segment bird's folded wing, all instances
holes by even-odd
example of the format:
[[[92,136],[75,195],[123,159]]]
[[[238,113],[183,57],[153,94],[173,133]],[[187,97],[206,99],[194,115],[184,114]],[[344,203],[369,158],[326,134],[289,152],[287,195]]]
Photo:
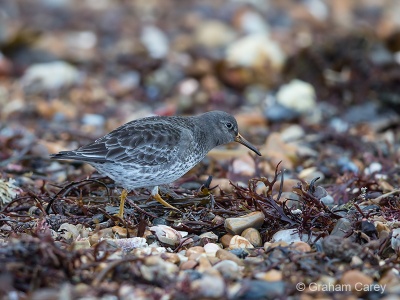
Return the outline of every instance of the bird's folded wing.
[[[179,144],[186,143],[189,139],[189,129],[179,128],[166,123],[162,124],[156,123],[152,124],[129,126],[129,123],[123,126],[90,144],[82,147],[74,151],[66,151],[55,155],[54,158],[71,159],[88,162],[99,163],[111,162],[129,164],[136,164],[148,166],[152,166],[164,164],[176,159],[179,154]]]

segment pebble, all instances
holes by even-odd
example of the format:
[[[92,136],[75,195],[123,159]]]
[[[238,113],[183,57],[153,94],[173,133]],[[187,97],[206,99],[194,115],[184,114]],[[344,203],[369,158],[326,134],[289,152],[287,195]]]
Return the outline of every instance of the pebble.
[[[286,201],[286,205],[292,210],[292,214],[294,210],[299,210],[300,208],[300,196],[292,192],[282,192],[279,202],[282,203]],[[302,213],[300,209],[299,213]],[[275,197],[274,198],[276,201]]]
[[[359,267],[363,265],[364,263],[362,259],[358,256],[353,256],[350,263],[350,266],[355,267]]]
[[[25,72],[21,80],[22,85],[36,91],[56,90],[77,83],[80,79],[80,75],[78,70],[73,66],[63,61],[55,61],[51,62],[32,64]]]
[[[183,270],[190,270],[195,268],[198,264],[198,262],[194,260],[189,260],[185,262],[184,262],[180,265],[180,269]]]
[[[229,252],[229,251],[222,249],[221,249],[216,252],[216,257],[222,260],[229,260],[233,261],[239,265],[240,266],[244,265],[243,264],[243,261],[240,259],[234,254]]]
[[[338,220],[331,233],[331,236],[344,237],[351,228],[351,223],[349,219],[345,218],[342,218]]]
[[[273,241],[284,241],[289,244],[290,244],[297,241],[308,241],[309,239],[313,241],[317,238],[314,236],[311,237],[307,234],[302,234],[300,238],[300,235],[296,229],[284,229],[286,230],[281,230],[274,234],[272,238]]]
[[[318,199],[320,199],[327,196],[328,194],[328,192],[321,186],[314,186],[313,190],[312,191],[313,196],[314,196]]]
[[[294,187],[296,187],[300,181],[298,179],[286,178],[285,178],[283,183],[282,190],[284,192],[288,192],[292,193]],[[280,182],[281,181],[277,182],[273,185],[273,190],[274,192],[278,192],[280,189]],[[295,194],[294,194],[292,195],[297,195]]]
[[[281,281],[283,276],[281,271],[273,269],[267,272],[261,272],[256,274],[255,277],[256,279],[268,281]]]
[[[266,252],[268,249],[272,249],[278,247],[287,247],[289,244],[287,242],[283,241],[279,241],[275,242],[268,242],[264,243],[264,248]]]
[[[316,94],[314,88],[311,84],[297,79],[295,79],[287,84],[281,86],[276,95],[277,101],[278,103],[299,113],[302,114],[308,113],[313,110],[316,106]]]
[[[191,254],[188,256],[187,256],[189,260],[194,260],[198,261],[196,260],[202,255],[206,253],[193,253]]]
[[[212,232],[206,232],[202,234],[198,237],[202,240],[204,240],[208,242],[217,242],[218,240],[218,236]]]
[[[91,247],[91,243],[90,245],[89,239],[82,239],[84,240],[79,240],[75,241],[72,243],[72,247],[74,251],[81,249],[90,249]]]
[[[294,163],[298,158],[297,152],[298,148],[297,146],[291,143],[285,143],[282,139],[279,133],[273,131],[268,137],[265,146],[261,150],[262,153],[268,153],[270,162],[273,165],[277,165],[281,161],[285,162],[283,167],[289,169],[293,169]]]
[[[385,291],[398,294],[400,293],[400,280],[399,271],[396,269],[392,268],[385,272],[382,276],[379,281],[380,286],[386,286],[386,287]]]
[[[400,250],[400,228],[395,228],[397,229],[393,229],[392,234],[391,242],[391,246],[393,250],[398,251]]]
[[[278,44],[265,34],[250,34],[234,41],[226,49],[226,59],[231,66],[251,67],[258,67],[267,65],[272,67],[273,70],[280,70],[286,58],[284,53]]]
[[[230,260],[223,260],[214,265],[213,268],[219,271],[222,276],[227,280],[237,280],[241,278],[242,276],[241,274],[239,265],[235,262]]]
[[[159,59],[166,57],[169,51],[169,41],[166,35],[162,30],[155,26],[151,25],[146,25],[142,30],[140,38],[142,42],[147,49],[151,57]]]
[[[280,281],[269,282],[264,280],[243,280],[240,288],[237,292],[231,299],[244,299],[249,300],[264,299],[268,300],[270,299],[282,299],[286,289],[286,286],[284,282]]]
[[[147,248],[148,246],[145,238],[137,237],[132,237],[134,238],[113,239],[107,239],[108,242],[112,242],[113,243],[119,248],[120,248],[126,252],[130,252],[134,249],[140,248],[139,249],[143,248]]]
[[[226,234],[224,235],[220,238],[220,242],[224,247],[225,248],[229,247],[230,242],[233,236],[232,234]]]
[[[330,206],[334,204],[335,202],[334,203],[334,198],[330,195],[326,195],[328,196],[325,196],[321,198],[320,199],[321,202],[328,206]]]
[[[247,248],[237,248],[235,249],[229,250],[230,253],[234,254],[238,257],[242,259],[246,258],[249,254],[249,252],[245,249]]]
[[[199,264],[197,268],[197,269],[199,272],[203,272],[211,268],[212,266],[209,260],[208,259],[206,254],[201,254],[197,259],[197,260]]]
[[[281,137],[284,142],[289,142],[293,141],[298,140],[304,137],[305,133],[304,129],[299,125],[295,124],[284,129],[281,133]]]
[[[345,262],[350,262],[353,256],[359,255],[362,250],[362,246],[358,244],[354,243],[349,239],[341,237],[335,236],[328,236],[322,240],[322,245],[323,249],[327,256],[337,258],[342,260]]]
[[[88,237],[90,232],[92,230],[83,226],[85,225],[79,224],[76,225],[68,223],[62,223],[57,231],[61,232],[60,235],[61,236],[66,239],[70,239],[75,240],[79,238],[84,238]]]
[[[262,244],[262,239],[260,234],[258,230],[254,228],[247,228],[242,232],[241,236],[248,240],[254,247],[260,247]]]
[[[232,238],[229,245],[229,249],[247,248],[254,248],[254,246],[245,238],[241,236],[237,235],[236,235],[232,237]]]
[[[214,256],[207,256],[211,264],[214,265],[219,262],[221,261],[218,257]]]
[[[235,39],[235,33],[230,27],[223,23],[217,20],[210,20],[208,21],[202,21],[201,26],[197,26],[194,35],[196,43],[207,48],[215,48],[224,46],[231,42]]]
[[[318,171],[316,167],[311,167],[309,168],[304,169],[298,174],[299,178],[304,180],[305,181],[310,182],[314,179],[318,177],[319,177],[319,181],[320,181],[324,180],[325,176],[322,172]]]
[[[113,226],[112,228],[112,232],[120,238],[125,238],[129,235],[128,234],[127,235],[128,231],[130,236],[136,236],[137,234],[137,230],[133,230],[131,229],[127,230],[126,228],[118,226]]]
[[[103,127],[106,121],[104,117],[104,116],[97,114],[84,114],[81,121],[83,123],[81,124],[88,125],[98,127]]]
[[[232,166],[232,172],[236,174],[239,174],[243,176],[247,176],[249,177],[254,176],[256,170],[254,161],[249,155],[238,158],[237,158],[233,161]]]
[[[380,238],[384,236],[385,237],[387,237],[390,231],[390,228],[385,224],[379,221],[375,221],[375,226],[378,233],[378,237]]]
[[[365,274],[358,270],[350,270],[344,273],[339,281],[342,284],[346,284],[350,286],[351,291],[355,294],[359,296],[365,294],[365,290],[364,292],[360,287],[367,287],[373,283],[373,279],[369,276]]]
[[[151,256],[143,262],[145,263],[140,266],[140,271],[143,278],[148,281],[168,282],[173,280],[177,275],[179,271],[178,266],[172,263],[163,260],[158,256]],[[153,259],[153,257],[157,257],[159,259]]]
[[[264,114],[267,120],[270,122],[278,123],[279,122],[288,122],[293,121],[299,118],[299,114],[293,110],[277,103],[273,103],[265,106],[264,110]]]
[[[359,169],[356,164],[351,161],[350,158],[349,158],[345,156],[342,156],[338,159],[337,164],[340,168],[341,173],[349,172],[358,173]]]
[[[380,163],[374,162],[372,163],[366,168],[365,167],[364,174],[366,175],[370,175],[374,173],[379,172],[382,170],[382,165]]]
[[[372,222],[365,220],[364,219],[361,223],[361,231],[370,237],[375,238],[377,237],[378,233],[376,229],[374,224]]]
[[[161,254],[161,258],[164,260],[172,263],[178,265],[181,263],[181,260],[178,254],[174,253],[173,253],[166,252]]]
[[[246,265],[248,266],[250,265],[257,266],[261,264],[265,261],[263,257],[259,256],[247,256],[244,260]]]
[[[158,226],[153,226],[149,228],[152,232],[154,232],[160,242],[170,245],[174,246],[178,244],[182,238],[182,237],[181,233],[174,229],[168,226],[164,225],[156,225]]]
[[[225,291],[225,282],[222,276],[218,276],[205,274],[201,278],[194,280],[190,283],[191,289],[192,291],[196,291],[196,297],[193,299],[222,299]]]
[[[213,243],[209,243],[205,245],[204,244],[204,249],[206,254],[209,256],[215,257],[216,256],[216,252],[220,249],[222,248],[217,245],[218,244]]]
[[[264,222],[264,214],[259,211],[255,211],[257,212],[252,212],[243,216],[234,218],[227,218],[224,225],[225,229],[230,233],[234,235],[237,235],[242,233],[245,229],[253,227],[254,228],[260,228]]]
[[[310,252],[311,250],[311,246],[308,244],[302,241],[298,241],[291,244],[291,246],[292,248],[298,251],[303,252]]]
[[[225,222],[225,218],[222,217],[218,215],[214,217],[211,222],[213,223],[211,224],[218,225],[223,224]]]
[[[103,239],[106,238],[110,238],[113,236],[113,232],[111,228],[106,228],[95,232],[91,235],[89,237],[89,241],[91,245],[97,244],[99,242]]]
[[[205,249],[203,247],[199,246],[195,246],[193,247],[192,247],[186,250],[186,256],[188,257],[192,255],[193,254],[205,253]]]

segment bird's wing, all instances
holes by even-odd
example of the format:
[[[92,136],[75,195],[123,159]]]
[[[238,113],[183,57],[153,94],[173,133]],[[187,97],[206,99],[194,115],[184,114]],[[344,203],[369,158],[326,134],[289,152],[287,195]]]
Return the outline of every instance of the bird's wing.
[[[81,161],[97,163],[113,162],[117,163],[138,164],[148,166],[162,165],[176,159],[181,150],[180,145],[184,145],[191,141],[189,130],[169,123],[154,123],[138,124],[132,122],[126,124],[103,137],[88,145],[82,147],[74,151],[61,152],[59,155],[55,155],[54,158],[82,160]]]

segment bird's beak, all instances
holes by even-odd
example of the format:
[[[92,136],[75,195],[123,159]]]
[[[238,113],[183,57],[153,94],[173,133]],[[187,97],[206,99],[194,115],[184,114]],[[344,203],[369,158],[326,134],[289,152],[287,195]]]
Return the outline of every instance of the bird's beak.
[[[253,145],[245,139],[238,133],[234,140],[239,143],[245,146],[254,152],[258,155],[261,156],[261,154],[254,145]]]

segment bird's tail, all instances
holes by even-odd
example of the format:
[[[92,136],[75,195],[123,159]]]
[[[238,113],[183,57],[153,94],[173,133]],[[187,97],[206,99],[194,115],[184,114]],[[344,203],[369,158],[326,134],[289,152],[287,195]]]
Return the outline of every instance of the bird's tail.
[[[53,154],[50,154],[50,158],[54,159],[65,160],[71,159],[75,160],[79,158],[79,157],[75,151],[61,151],[61,152]]]

